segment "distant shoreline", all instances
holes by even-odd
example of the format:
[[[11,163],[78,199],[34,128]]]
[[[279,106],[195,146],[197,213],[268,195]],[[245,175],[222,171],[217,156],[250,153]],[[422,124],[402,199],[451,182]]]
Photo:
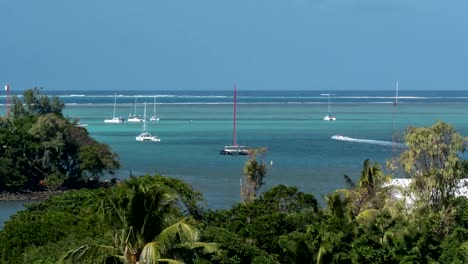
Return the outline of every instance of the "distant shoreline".
[[[64,193],[64,191],[62,190],[59,190],[55,191],[49,191],[33,192],[11,193],[6,192],[2,193],[0,193],[0,201],[35,201],[44,200],[52,196]]]

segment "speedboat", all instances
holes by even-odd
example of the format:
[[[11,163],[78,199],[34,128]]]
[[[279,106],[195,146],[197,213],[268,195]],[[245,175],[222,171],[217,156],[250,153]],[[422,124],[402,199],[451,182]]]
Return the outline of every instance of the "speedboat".
[[[339,135],[334,135],[330,137],[332,138],[331,139],[344,141],[348,141],[352,138],[348,137],[347,137]]]
[[[335,121],[336,119],[336,117],[335,116],[327,115],[323,118],[325,121]]]
[[[342,140],[344,137],[340,135],[334,135],[330,138],[333,139],[338,140]]]

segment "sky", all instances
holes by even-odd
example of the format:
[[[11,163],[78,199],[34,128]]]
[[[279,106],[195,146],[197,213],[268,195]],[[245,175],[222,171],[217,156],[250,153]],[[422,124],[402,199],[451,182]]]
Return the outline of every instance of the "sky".
[[[238,89],[249,90],[393,90],[398,79],[400,90],[468,90],[468,0],[239,0],[233,1],[211,0],[98,0],[65,1],[61,0],[26,0],[20,1],[0,0],[0,85],[8,84],[16,90],[42,86],[45,90],[228,90],[237,84]]]

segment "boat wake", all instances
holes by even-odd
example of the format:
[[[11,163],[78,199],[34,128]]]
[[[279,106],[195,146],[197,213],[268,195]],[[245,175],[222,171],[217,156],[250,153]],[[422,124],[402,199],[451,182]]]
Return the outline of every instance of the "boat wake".
[[[388,141],[373,140],[369,139],[365,139],[353,138],[339,135],[335,135],[331,137],[331,139],[340,141],[344,141],[360,143],[373,144],[375,145],[388,146],[392,147],[393,146],[401,148],[405,148],[406,147],[405,144],[400,143],[396,143]]]

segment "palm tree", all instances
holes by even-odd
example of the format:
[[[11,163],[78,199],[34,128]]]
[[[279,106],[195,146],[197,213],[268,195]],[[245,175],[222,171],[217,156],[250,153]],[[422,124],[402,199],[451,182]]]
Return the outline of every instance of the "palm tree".
[[[165,262],[170,263],[183,263],[177,260],[166,258],[172,249],[176,247],[182,247],[191,249],[198,248],[203,248],[205,252],[210,253],[217,251],[217,245],[213,243],[206,243],[198,242],[200,232],[193,226],[187,223],[187,219],[182,217],[177,204],[177,194],[171,189],[155,181],[150,176],[138,177],[132,177],[116,188],[102,204],[100,210],[101,220],[110,228],[113,238],[111,245],[85,245],[67,252],[60,263],[124,263],[128,264]]]
[[[388,184],[391,180],[390,176],[384,174],[380,165],[376,162],[372,163],[369,159],[366,159],[363,164],[359,180],[356,185],[348,175],[344,175],[345,180],[350,188],[343,190],[337,190],[345,195],[350,201],[352,205],[352,209],[354,216],[356,216],[368,209],[375,209],[382,208],[385,204],[386,198],[388,197],[390,190]]]
[[[244,180],[241,185],[241,195],[243,202],[249,203],[255,200],[258,195],[260,188],[265,184],[264,179],[266,175],[267,171],[267,166],[263,160],[256,159],[259,155],[263,155],[266,151],[266,148],[259,148],[255,149],[250,149],[249,158],[247,162],[244,165],[243,171],[244,175]]]

